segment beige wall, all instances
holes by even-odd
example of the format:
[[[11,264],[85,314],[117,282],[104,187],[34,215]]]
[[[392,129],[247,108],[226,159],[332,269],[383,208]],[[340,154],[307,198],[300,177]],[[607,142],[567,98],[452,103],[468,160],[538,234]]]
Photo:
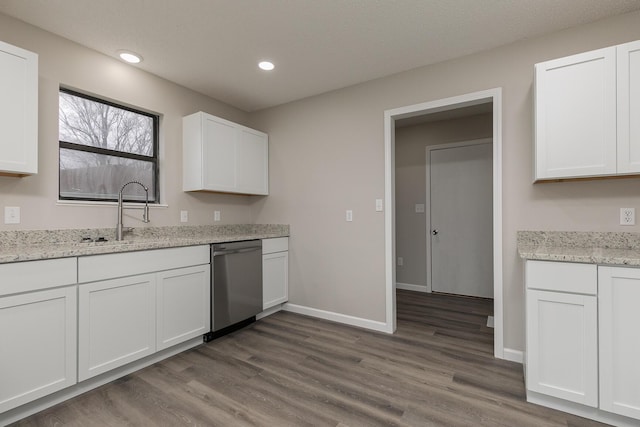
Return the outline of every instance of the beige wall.
[[[456,119],[438,121],[419,125],[396,128],[395,137],[395,160],[396,172],[395,176],[396,202],[396,257],[403,257],[403,266],[396,266],[397,282],[412,285],[426,286],[426,220],[425,213],[415,213],[415,204],[425,204],[429,208],[426,202],[426,152],[425,147],[435,145],[492,137],[492,114],[480,114],[472,116]]]
[[[399,74],[253,114],[251,121],[271,135],[271,196],[254,205],[257,222],[283,221],[291,224],[291,301],[298,304],[380,321],[385,319],[384,290],[384,216],[374,210],[374,199],[384,196],[384,163],[383,114],[385,110],[497,87],[503,87],[503,178],[504,312],[505,348],[520,350],[524,348],[522,265],[516,250],[516,230],[525,229],[638,231],[639,227],[618,226],[618,208],[623,206],[640,207],[640,180],[632,179],[532,185],[533,65],[537,62],[625,42],[640,39],[640,13],[636,12],[538,38],[524,41],[477,54]],[[344,210],[354,209],[354,223],[344,222]]]
[[[0,14],[0,40],[36,52],[39,56],[39,174],[23,178],[0,177],[0,211],[5,206],[21,206],[21,225],[6,225],[0,220],[0,230],[24,229],[116,227],[116,206],[57,206],[58,178],[58,87],[63,85],[161,114],[161,201],[169,207],[152,209],[150,226],[179,225],[180,210],[189,210],[189,224],[213,224],[213,210],[221,210],[223,223],[246,223],[253,222],[249,206],[257,197],[223,195],[182,192],[182,122],[182,116],[201,110],[241,123],[246,122],[248,115],[244,112],[154,76],[122,62]],[[126,211],[125,226],[142,226],[140,211]]]

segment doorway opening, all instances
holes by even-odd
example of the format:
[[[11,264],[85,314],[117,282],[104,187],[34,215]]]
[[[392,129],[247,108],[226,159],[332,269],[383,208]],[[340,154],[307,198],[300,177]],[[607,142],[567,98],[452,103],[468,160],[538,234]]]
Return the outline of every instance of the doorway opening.
[[[442,117],[458,117],[465,111],[476,109],[487,111],[491,118],[490,123],[493,143],[491,147],[491,153],[493,168],[491,173],[492,185],[491,209],[492,213],[492,232],[490,237],[493,245],[492,251],[493,281],[492,286],[494,326],[494,357],[504,358],[503,338],[502,257],[502,173],[501,169],[502,147],[501,122],[501,88],[488,90],[430,102],[403,107],[385,111],[385,203],[387,207],[385,214],[385,239],[386,327],[389,332],[396,331],[396,292],[397,274],[396,259],[396,158],[396,123],[418,122],[426,120],[442,119]],[[427,207],[416,203],[416,211]]]

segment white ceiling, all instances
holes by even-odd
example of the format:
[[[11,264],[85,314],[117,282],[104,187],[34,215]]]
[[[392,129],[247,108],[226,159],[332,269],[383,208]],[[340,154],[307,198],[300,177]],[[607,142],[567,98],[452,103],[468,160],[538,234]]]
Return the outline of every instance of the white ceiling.
[[[137,67],[247,111],[254,111],[385,76],[622,13],[640,9],[640,0],[1,0],[0,12],[17,18],[111,56],[122,48],[141,53],[145,60]],[[277,65],[274,71],[264,72],[257,69],[256,62],[268,58]]]

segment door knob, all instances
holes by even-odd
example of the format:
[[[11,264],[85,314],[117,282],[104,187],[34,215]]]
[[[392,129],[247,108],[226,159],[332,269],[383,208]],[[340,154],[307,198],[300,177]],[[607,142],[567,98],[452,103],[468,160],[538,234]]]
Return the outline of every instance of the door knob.
[[[432,230],[432,235],[434,235],[434,236],[438,234],[440,232],[436,229]]]

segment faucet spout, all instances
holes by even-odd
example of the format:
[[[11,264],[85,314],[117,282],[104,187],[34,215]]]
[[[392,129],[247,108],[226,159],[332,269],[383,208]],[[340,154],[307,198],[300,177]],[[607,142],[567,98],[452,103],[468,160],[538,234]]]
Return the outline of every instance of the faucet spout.
[[[123,238],[123,191],[127,185],[132,184],[137,184],[141,186],[145,191],[146,195],[145,205],[143,213],[143,223],[150,223],[149,215],[148,194],[148,188],[139,181],[131,181],[124,184],[121,188],[118,195],[118,212],[117,216],[116,237],[116,241],[121,241]]]

